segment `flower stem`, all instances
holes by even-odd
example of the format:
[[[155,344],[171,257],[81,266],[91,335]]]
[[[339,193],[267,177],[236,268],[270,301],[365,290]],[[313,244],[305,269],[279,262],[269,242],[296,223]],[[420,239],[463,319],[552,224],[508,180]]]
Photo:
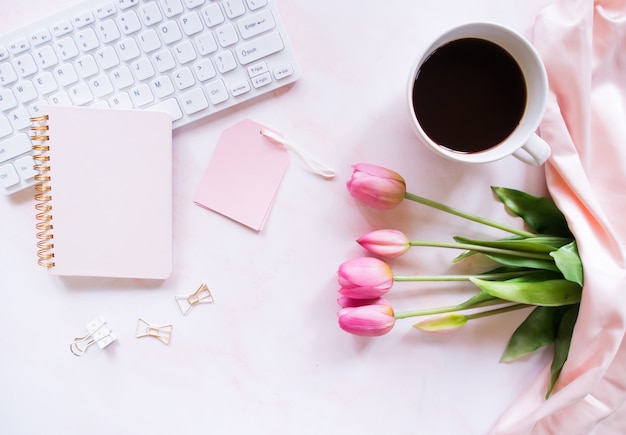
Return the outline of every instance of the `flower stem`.
[[[487,303],[475,305],[467,306],[463,304],[452,306],[440,307],[428,309],[408,311],[396,313],[393,315],[397,319],[404,319],[406,318],[449,313],[466,310],[488,305],[494,305],[510,303],[510,301],[496,299]],[[468,320],[485,317],[525,308],[531,306],[527,304],[513,304],[491,310],[487,310],[475,313],[469,314],[466,316]]]
[[[526,308],[533,306],[528,304],[523,304],[519,303],[521,304],[516,304],[503,307],[492,310],[488,310],[475,313],[467,315],[467,320],[486,317],[499,314]]]
[[[410,276],[394,275],[393,278],[395,282],[425,282],[468,281],[472,278],[478,278],[486,280],[500,280],[514,278],[534,273],[536,271],[520,271],[516,272],[509,272],[486,274],[464,275],[418,275]]]
[[[479,223],[495,228],[514,234],[527,238],[536,236],[533,233],[518,229],[471,214],[462,211],[432,200],[407,192],[405,194],[405,198],[439,210]]]
[[[470,244],[459,243],[424,241],[410,241],[410,246],[434,247],[438,247],[460,249],[486,253],[515,256],[535,259],[539,260],[554,261],[554,258],[548,254],[513,250],[489,247]]]

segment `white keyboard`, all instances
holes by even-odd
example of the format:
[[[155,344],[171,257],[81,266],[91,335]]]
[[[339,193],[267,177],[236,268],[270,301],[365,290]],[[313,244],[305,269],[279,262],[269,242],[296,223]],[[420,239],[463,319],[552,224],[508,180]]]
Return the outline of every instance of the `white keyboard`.
[[[28,131],[30,117],[38,115],[38,107],[42,104],[150,109],[168,111],[173,117],[173,128],[177,128],[293,82],[299,78],[300,71],[273,0],[87,0],[16,31],[0,36],[0,191],[8,195],[35,184],[31,146]]]

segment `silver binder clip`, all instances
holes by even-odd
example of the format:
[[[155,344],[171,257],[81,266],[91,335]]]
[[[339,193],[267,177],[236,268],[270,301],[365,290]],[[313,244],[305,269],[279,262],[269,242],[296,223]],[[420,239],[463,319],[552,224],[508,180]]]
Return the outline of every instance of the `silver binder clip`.
[[[88,334],[82,337],[77,337],[70,345],[70,349],[73,354],[77,356],[82,356],[91,345],[97,343],[100,348],[104,348],[116,340],[116,338],[107,324],[101,316],[99,316],[87,324],[86,327]]]
[[[194,292],[186,296],[175,296],[175,299],[183,315],[186,315],[192,308],[198,304],[208,303],[212,303],[214,300],[212,295],[207,285],[202,283],[199,288]]]
[[[157,326],[149,324],[148,322],[141,318],[139,318],[136,330],[136,338],[139,338],[148,336],[156,338],[165,344],[169,344],[173,328],[173,325],[170,324]]]

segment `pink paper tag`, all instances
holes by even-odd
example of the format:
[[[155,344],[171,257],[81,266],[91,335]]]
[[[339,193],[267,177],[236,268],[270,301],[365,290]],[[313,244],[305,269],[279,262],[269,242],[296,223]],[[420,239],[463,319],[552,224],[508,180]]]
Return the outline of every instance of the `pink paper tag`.
[[[249,119],[245,119],[223,131],[212,157],[204,174],[194,200],[196,204],[226,216],[257,231],[262,229],[271,209],[281,182],[289,163],[288,151],[282,146],[262,135],[260,131],[268,128]]]

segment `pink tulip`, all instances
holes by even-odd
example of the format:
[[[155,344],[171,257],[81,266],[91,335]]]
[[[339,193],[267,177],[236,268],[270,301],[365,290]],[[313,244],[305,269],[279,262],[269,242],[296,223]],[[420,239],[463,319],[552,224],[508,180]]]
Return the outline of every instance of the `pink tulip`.
[[[349,260],[340,265],[338,272],[338,281],[341,287],[339,291],[343,296],[355,299],[368,299],[377,298],[383,295],[392,287],[393,281],[393,275],[390,267],[382,260],[372,257],[361,257]]]
[[[353,173],[351,178],[347,183],[347,188],[352,196],[366,204],[374,208],[381,210],[386,210],[394,208],[403,201],[406,191],[406,183],[402,176],[395,172],[379,166],[361,163],[353,166]]]
[[[395,230],[377,230],[367,234],[358,239],[357,242],[367,250],[376,255],[389,258],[395,258],[405,253],[410,247],[410,241],[402,232]]]
[[[395,323],[394,313],[392,307],[388,304],[380,304],[376,305],[367,305],[355,307],[342,308],[338,313],[338,321],[341,328],[346,331],[355,335],[368,337],[384,335],[392,329]]]

